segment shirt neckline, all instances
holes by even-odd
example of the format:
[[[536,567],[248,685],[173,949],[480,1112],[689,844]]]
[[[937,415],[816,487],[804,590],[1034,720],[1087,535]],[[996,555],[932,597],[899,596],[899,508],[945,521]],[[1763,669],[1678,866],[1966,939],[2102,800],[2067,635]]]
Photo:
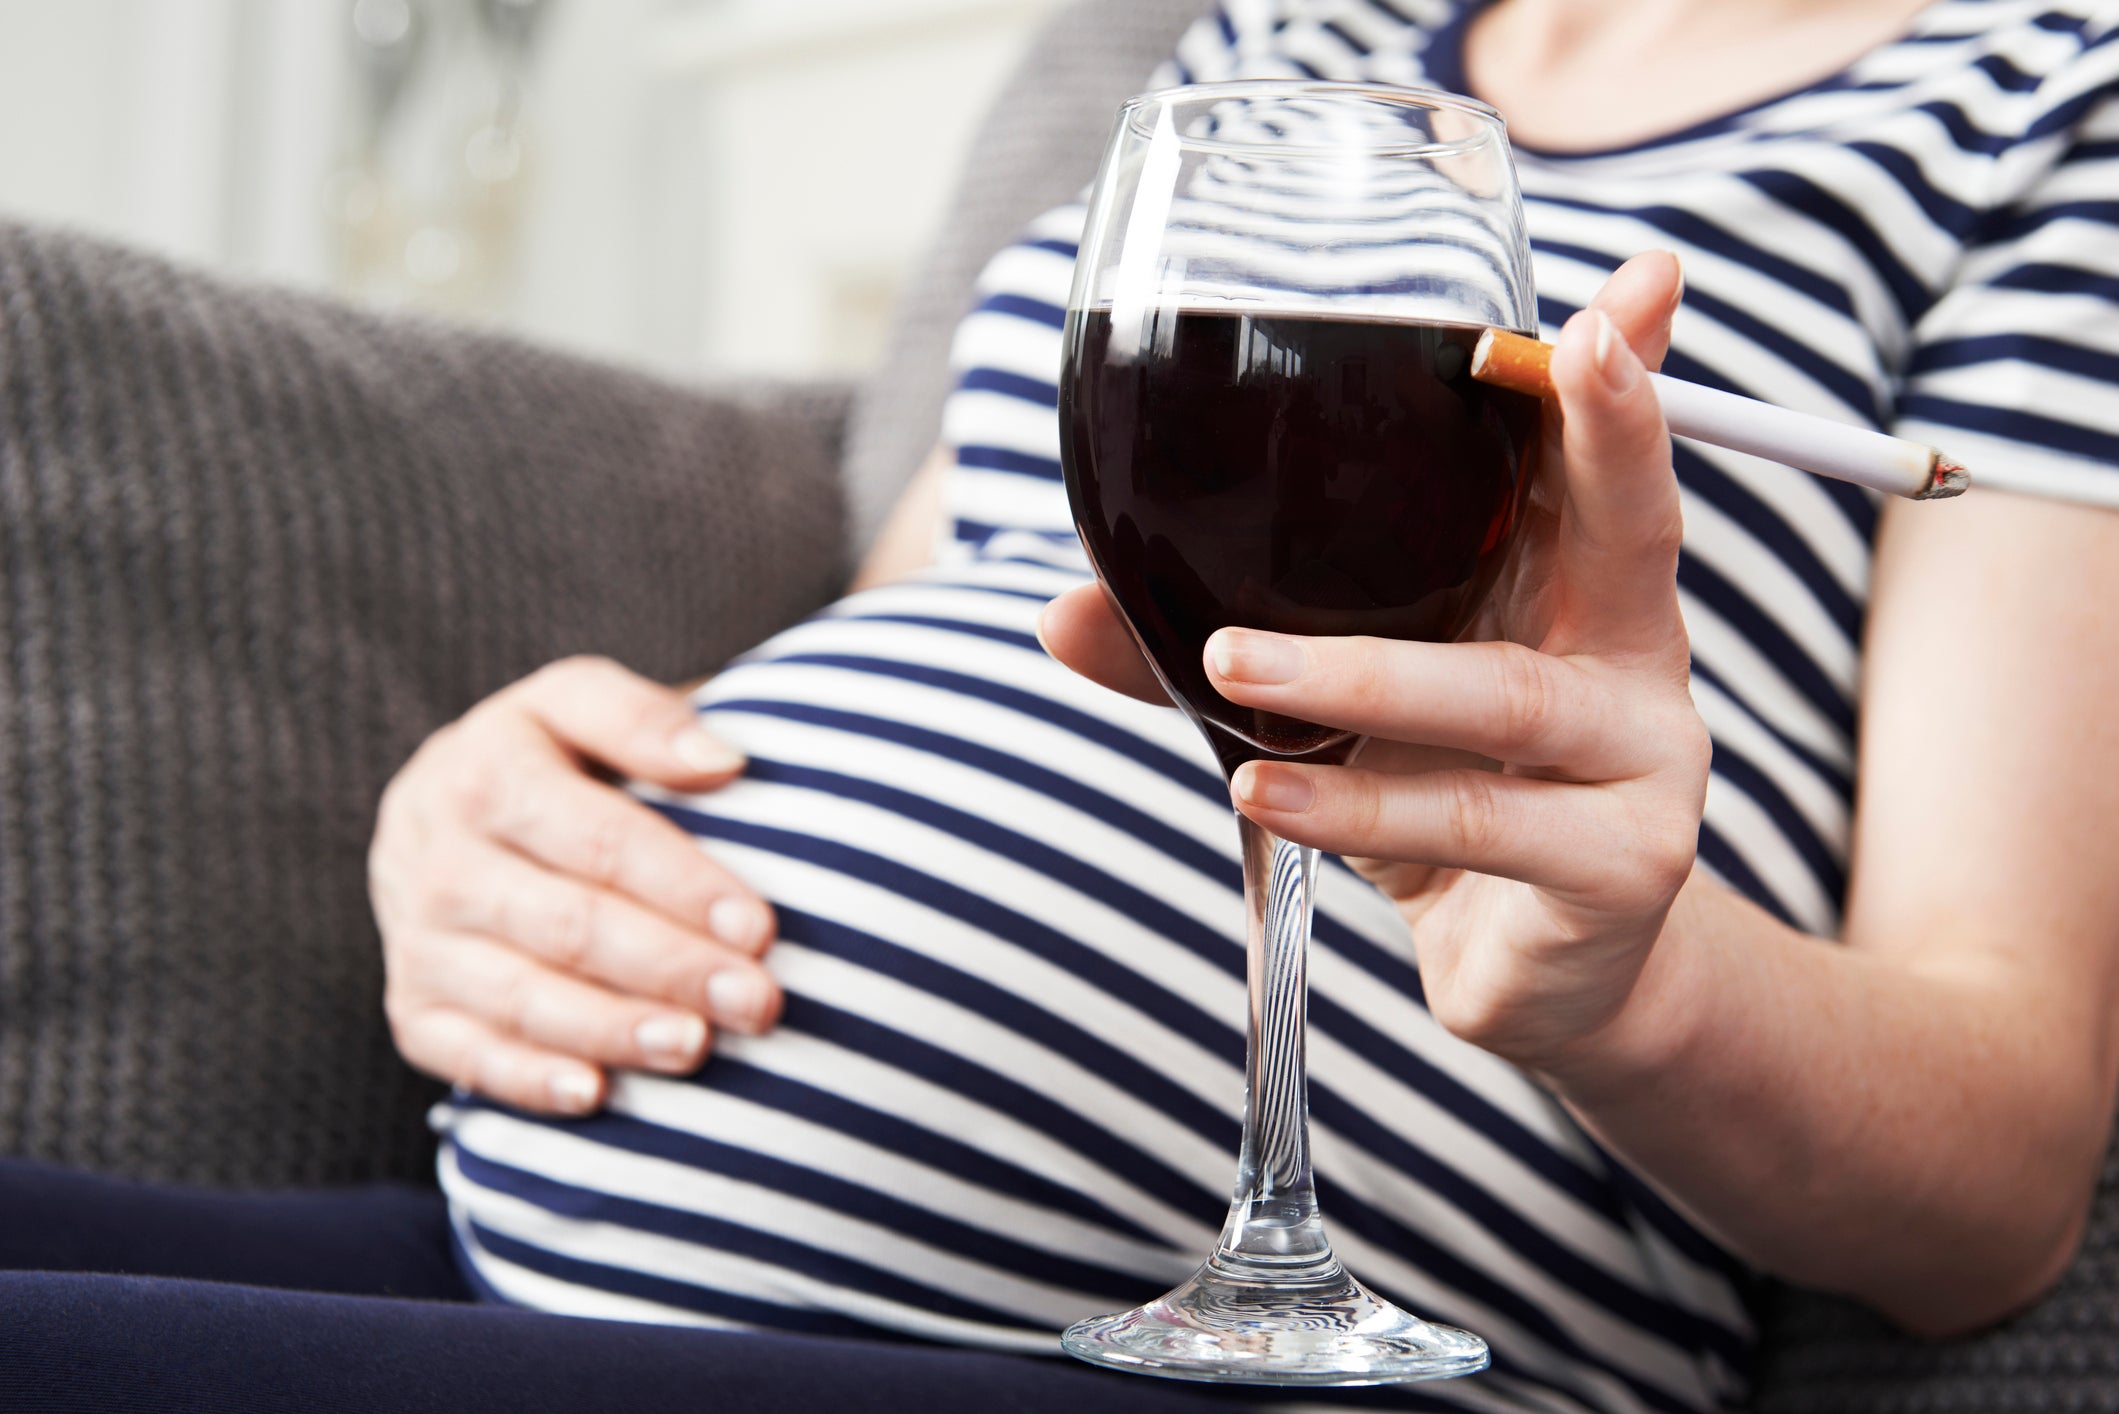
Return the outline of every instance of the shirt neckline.
[[[1955,0],[1928,0],[1896,35],[1860,54],[1836,72],[1674,130],[1621,144],[1585,149],[1555,149],[1529,144],[1509,135],[1514,152],[1551,164],[1637,154],[1725,133],[1759,112],[1801,97],[1838,91],[1853,86],[1856,71],[1874,56],[1911,40],[1927,30],[1931,16]],[[1469,24],[1495,0],[1467,0],[1440,26],[1431,32],[1420,58],[1427,79],[1440,88],[1485,102],[1471,87],[1465,70],[1464,47]]]

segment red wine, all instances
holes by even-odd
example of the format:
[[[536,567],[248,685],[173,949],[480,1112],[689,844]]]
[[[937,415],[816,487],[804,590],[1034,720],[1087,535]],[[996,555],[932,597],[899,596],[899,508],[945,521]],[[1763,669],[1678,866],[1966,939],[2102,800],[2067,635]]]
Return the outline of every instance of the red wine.
[[[1073,311],[1068,315],[1066,365],[1059,396],[1063,462],[1077,526],[1101,577],[1167,686],[1198,716],[1230,762],[1266,751],[1286,755],[1330,754],[1345,733],[1230,703],[1211,688],[1202,665],[1203,645],[1216,629],[1233,625],[1307,635],[1367,635],[1444,642],[1463,632],[1493,582],[1513,538],[1533,468],[1539,413],[1537,399],[1476,382],[1467,372],[1477,328],[1314,315],[1182,311],[1153,323],[1148,350],[1113,358],[1110,313]]]

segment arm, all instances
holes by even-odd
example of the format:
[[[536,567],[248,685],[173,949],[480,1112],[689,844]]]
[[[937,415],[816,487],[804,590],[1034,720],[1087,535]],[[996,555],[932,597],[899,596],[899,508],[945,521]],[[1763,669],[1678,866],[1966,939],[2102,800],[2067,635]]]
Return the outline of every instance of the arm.
[[[1349,856],[1397,902],[1413,928],[1429,1010],[1449,1030],[1540,1075],[1599,1137],[1739,1253],[1770,1272],[1861,1297],[1913,1330],[1936,1335],[1987,1323],[2027,1301],[2058,1275],[2074,1249],[2110,1123],[2119,980],[2119,884],[2100,855],[2119,806],[2119,735],[2103,712],[2119,685],[2119,516],[1990,494],[1950,507],[1893,507],[1875,565],[1854,877],[1843,945],[1798,934],[1694,869],[1707,766],[1706,733],[1690,700],[1674,578],[1680,519],[1665,430],[1626,344],[1657,356],[1675,297],[1675,271],[1645,257],[1621,270],[1594,303],[1625,336],[1605,359],[1589,314],[1570,322],[1553,363],[1566,418],[1547,449],[1558,483],[1531,555],[1532,598],[1503,611],[1508,643],[1301,639],[1225,630],[1207,645],[1208,672],[1230,699],[1370,734],[1359,769],[1252,762],[1231,781],[1238,808],[1282,836]],[[1041,630],[1054,654],[1111,686],[1160,697],[1101,594],[1090,588],[1056,600]]]
[[[1891,506],[1877,553],[1865,670],[1855,862],[1841,947],[1800,935],[1698,874],[1685,886],[1632,1000],[1608,1038],[1550,1077],[1591,1128],[1739,1251],[1781,1276],[1863,1297],[1912,1330],[1940,1335],[1983,1323],[2024,1304],[2059,1276],[2074,1251],[2109,1133],[2119,1061],[2114,1035],[2119,986],[2119,874],[2109,857],[2119,781],[2119,516],[1992,492],[1948,507]]]
[[[1552,1078],[1590,1125],[1741,1251],[1783,1275],[1865,1298],[1921,1334],[1957,1332],[2022,1306],[2062,1272],[2076,1246],[2114,1113],[2119,877],[2109,851],[2119,813],[2119,737],[2110,710],[2119,679],[2119,516],[2078,506],[1977,491],[1961,504],[1889,507],[1876,547],[1862,684],[1858,809],[1840,948],[1793,935],[1716,887],[1688,884],[1653,956],[1631,1019],[1596,1063]],[[2077,460],[2114,445],[2114,411],[2085,374],[2108,347],[2109,310],[2098,297],[2115,274],[2110,222],[2084,196],[2111,192],[2114,54],[2107,25],[2033,97],[2027,147],[2003,164],[2005,201],[1915,329],[1899,405],[1917,440],[1946,440],[1992,476],[2089,492],[2112,474]],[[2040,152],[2069,113],[2066,148]]]

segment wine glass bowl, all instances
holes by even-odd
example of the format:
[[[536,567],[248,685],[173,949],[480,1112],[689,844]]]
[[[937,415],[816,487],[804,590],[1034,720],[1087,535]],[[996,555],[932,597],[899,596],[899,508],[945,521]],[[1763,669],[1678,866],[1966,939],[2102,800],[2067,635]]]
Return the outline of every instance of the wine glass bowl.
[[[1093,198],[1068,315],[1060,403],[1062,449],[1076,521],[1096,568],[1172,695],[1225,747],[1301,757],[1343,743],[1343,735],[1230,704],[1207,683],[1200,652],[1214,629],[1231,624],[1301,634],[1451,639],[1464,629],[1498,572],[1522,504],[1539,415],[1536,399],[1471,380],[1470,351],[1482,327],[1534,328],[1528,255],[1511,161],[1499,119],[1482,105],[1437,94],[1357,84],[1256,82],[1201,85],[1142,95],[1123,107]]]
[[[1215,690],[1202,662],[1205,643],[1221,627],[1446,641],[1468,628],[1513,546],[1538,447],[1538,402],[1470,379],[1470,351],[1482,328],[1535,329],[1529,258],[1512,162],[1499,116],[1473,100],[1382,85],[1255,81],[1187,86],[1138,96],[1122,106],[1094,189],[1067,314],[1059,404],[1062,459],[1076,523],[1098,577],[1171,696],[1208,737],[1227,772],[1260,757],[1339,763],[1358,744],[1351,732],[1231,703]],[[1248,924],[1249,1018],[1243,1144],[1234,1199],[1218,1247],[1192,1279],[1155,1303],[1071,1326],[1063,1348],[1090,1362],[1179,1378],[1287,1385],[1370,1384],[1468,1373],[1488,1363],[1478,1337],[1423,1321],[1360,1287],[1333,1253],[1317,1210],[1308,1149],[1304,973],[1318,856],[1240,817]]]
[[[1235,625],[1303,635],[1448,640],[1464,629],[1496,577],[1521,508],[1539,415],[1536,399],[1470,379],[1474,327],[1369,319],[1347,314],[1209,309],[1179,310],[1165,319],[1152,357],[1113,358],[1111,316],[1099,310],[1075,313],[1067,341],[1070,369],[1061,399],[1079,527],[1107,585],[1171,693],[1197,718],[1261,752],[1305,757],[1343,743],[1347,734],[1229,702],[1210,685],[1201,652],[1215,629]]]

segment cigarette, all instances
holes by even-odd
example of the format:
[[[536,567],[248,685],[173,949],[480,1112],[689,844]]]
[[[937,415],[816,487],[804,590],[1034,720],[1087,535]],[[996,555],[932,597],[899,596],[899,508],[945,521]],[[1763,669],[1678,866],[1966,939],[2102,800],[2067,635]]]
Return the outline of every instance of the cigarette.
[[[1809,472],[1915,500],[1937,500],[1961,495],[1971,485],[1970,471],[1935,448],[1661,375],[1650,375],[1671,433],[1778,462]],[[1495,328],[1483,332],[1471,356],[1470,375],[1487,383],[1547,399],[1555,396],[1549,368],[1553,345]]]

